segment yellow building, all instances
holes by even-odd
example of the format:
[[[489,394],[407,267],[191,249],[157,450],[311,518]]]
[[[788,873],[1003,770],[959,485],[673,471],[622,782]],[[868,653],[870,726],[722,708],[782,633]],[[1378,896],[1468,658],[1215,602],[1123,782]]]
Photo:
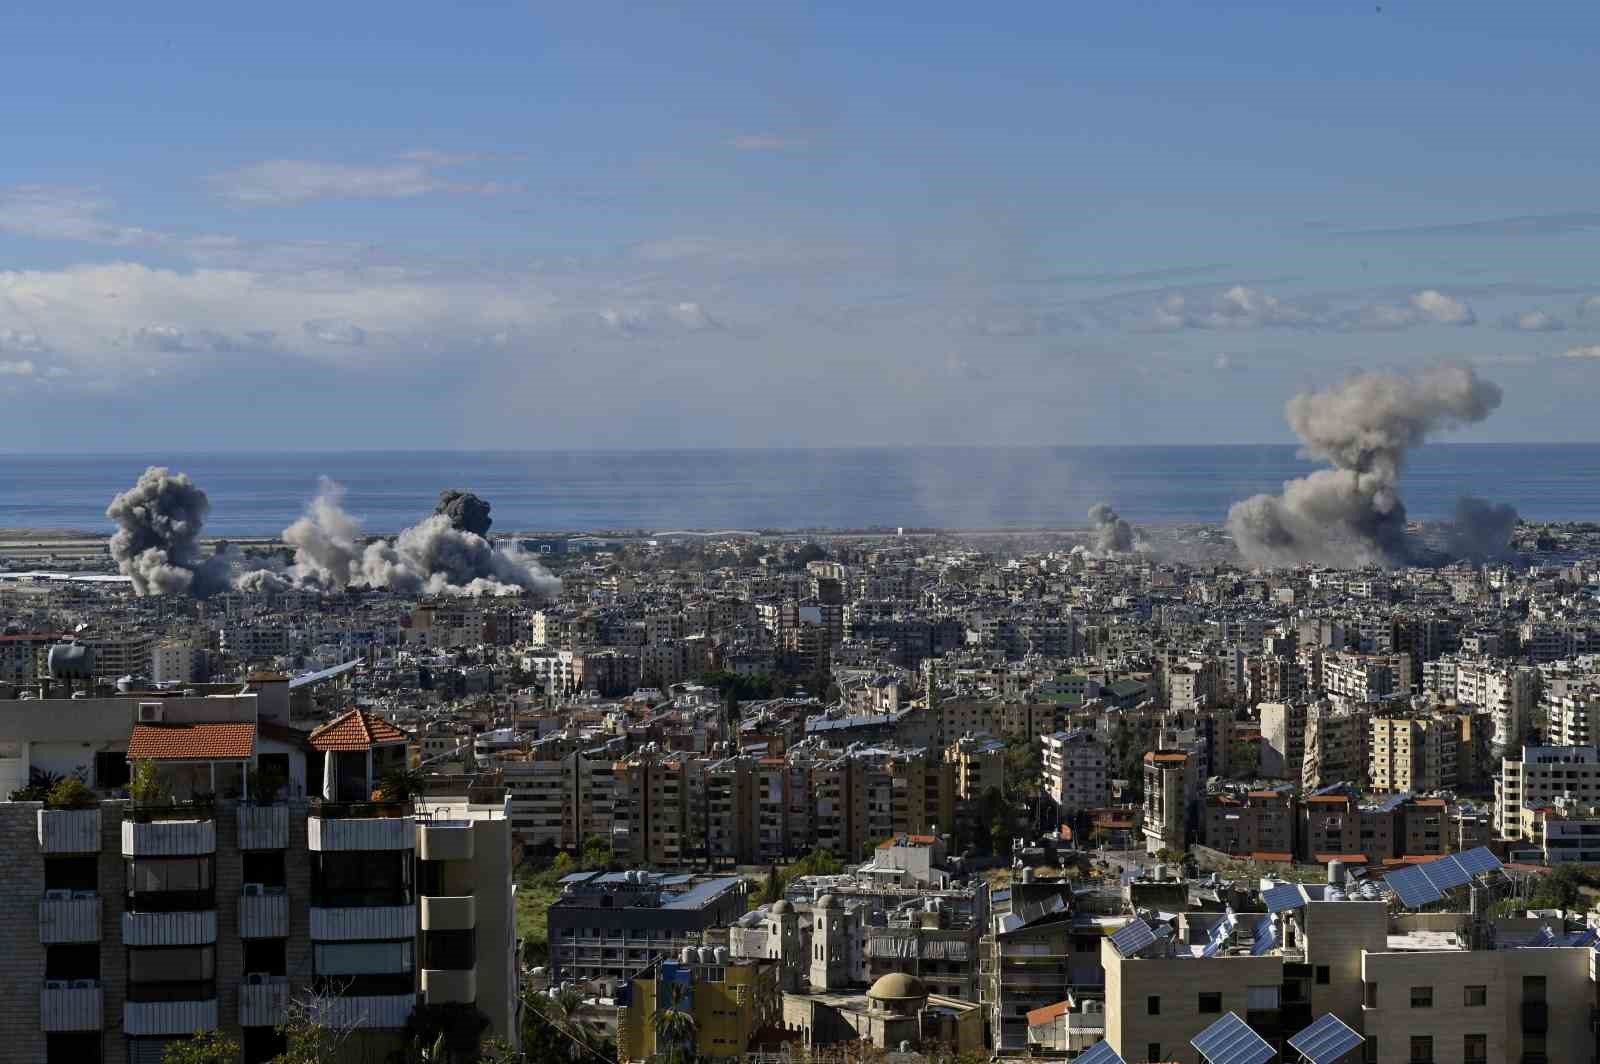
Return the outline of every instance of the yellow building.
[[[690,1013],[696,1022],[696,1058],[706,1061],[741,1058],[756,1032],[780,1019],[781,1011],[777,960],[730,959],[725,948],[685,947],[679,961],[665,961],[618,988],[618,1057],[622,1062],[647,1060],[658,1052],[654,1019],[660,1008],[678,1008]]]

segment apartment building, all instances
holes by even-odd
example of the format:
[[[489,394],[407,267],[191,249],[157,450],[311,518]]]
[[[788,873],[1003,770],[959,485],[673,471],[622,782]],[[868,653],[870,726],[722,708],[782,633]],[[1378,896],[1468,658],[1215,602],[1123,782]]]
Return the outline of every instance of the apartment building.
[[[405,736],[385,723],[354,712],[296,739],[277,714],[288,702],[251,696],[175,700],[125,720],[125,757],[154,764],[164,796],[157,801],[101,800],[86,808],[52,809],[35,802],[0,803],[0,834],[8,843],[6,962],[15,991],[0,1004],[0,1031],[9,1059],[47,1061],[157,1063],[172,1040],[219,1028],[240,1039],[246,1062],[266,1060],[283,1048],[277,1032],[291,1000],[320,993],[329,1021],[355,1029],[346,1054],[353,1060],[398,1050],[406,1022],[418,1004],[469,1003],[486,1015],[493,1034],[517,1038],[510,826],[503,797],[430,795],[424,819],[407,803],[370,800],[379,771],[404,760]],[[283,783],[274,797],[249,783],[262,772]],[[321,793],[309,799],[295,796],[306,779],[322,779]],[[85,703],[56,704],[53,715],[68,717]],[[254,792],[256,800],[224,797]]]
[[[1547,740],[1552,746],[1593,746],[1600,737],[1600,683],[1580,683],[1576,684],[1563,684],[1549,692],[1543,701]]]
[[[1341,652],[1325,656],[1322,665],[1322,688],[1328,695],[1358,702],[1375,702],[1397,695],[1407,695],[1411,692],[1412,678],[1411,657],[1407,654],[1367,654]]]
[[[1258,706],[1262,739],[1260,770],[1263,776],[1274,779],[1288,779],[1299,778],[1304,760],[1308,706],[1302,702],[1266,702]]]
[[[1516,757],[1503,758],[1500,773],[1495,782],[1495,831],[1499,838],[1523,838],[1525,811],[1552,804],[1558,797],[1566,797],[1585,805],[1600,803],[1600,749],[1590,746],[1523,746]]]
[[[563,893],[548,910],[552,983],[605,979],[617,984],[655,960],[671,958],[687,946],[700,946],[705,929],[729,926],[747,911],[744,879],[736,876],[716,877],[662,874],[638,870],[623,872],[586,872],[572,874],[563,883]]]
[[[1190,805],[1198,796],[1198,783],[1195,771],[1195,758],[1183,751],[1150,751],[1144,756],[1144,802],[1142,826],[1147,852],[1153,855],[1161,851],[1182,852],[1187,848]]]
[[[1215,794],[1206,796],[1203,819],[1205,846],[1228,854],[1248,857],[1257,854],[1291,855],[1295,852],[1296,804],[1292,790],[1278,791],[1251,791],[1241,795]]]
[[[1083,730],[1057,732],[1041,737],[1043,783],[1046,797],[1057,806],[1060,821],[1065,822],[1085,810],[1105,807],[1109,802],[1109,757],[1105,744],[1093,733]]]
[[[659,1043],[654,1018],[659,1008],[681,1008],[695,1018],[693,1050],[696,1059],[712,1060],[742,1057],[757,1032],[782,1019],[777,962],[729,958],[727,948],[685,947],[677,957],[622,982],[617,990],[617,1057],[624,1062],[656,1060],[667,1048]]]
[[[1342,782],[1364,789],[1368,786],[1371,731],[1369,709],[1357,706],[1335,706],[1326,701],[1309,704],[1306,712],[1300,780],[1306,791],[1313,791]],[[1285,765],[1285,775],[1293,779],[1292,766]]]
[[[1367,776],[1372,790],[1393,793],[1430,791],[1475,785],[1481,780],[1487,760],[1488,716],[1468,713],[1442,713],[1425,717],[1375,716],[1371,717]]]
[[[1005,771],[1005,744],[998,740],[987,736],[969,736],[960,738],[945,749],[945,759],[954,765],[956,797],[963,802],[978,800],[991,791],[1003,791]]]

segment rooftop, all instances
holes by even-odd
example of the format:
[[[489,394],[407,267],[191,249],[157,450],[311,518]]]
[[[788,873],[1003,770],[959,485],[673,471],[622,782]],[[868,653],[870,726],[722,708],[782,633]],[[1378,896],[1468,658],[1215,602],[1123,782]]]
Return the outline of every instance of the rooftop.
[[[352,710],[311,731],[308,737],[309,744],[318,751],[331,752],[361,751],[376,747],[400,744],[407,741],[406,733],[387,721],[373,716],[361,710]]]
[[[207,761],[244,761],[254,757],[257,727],[252,723],[232,722],[228,723],[167,724],[135,724],[129,741],[127,755],[128,760]]]

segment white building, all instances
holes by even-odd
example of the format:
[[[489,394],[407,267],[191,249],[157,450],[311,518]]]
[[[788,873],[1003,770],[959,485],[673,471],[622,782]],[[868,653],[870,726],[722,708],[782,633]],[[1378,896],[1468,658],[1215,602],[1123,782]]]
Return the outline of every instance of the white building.
[[[1109,804],[1108,757],[1105,744],[1091,732],[1079,730],[1041,735],[1043,781],[1047,796],[1057,804],[1061,817],[1065,819],[1082,810],[1105,807]]]

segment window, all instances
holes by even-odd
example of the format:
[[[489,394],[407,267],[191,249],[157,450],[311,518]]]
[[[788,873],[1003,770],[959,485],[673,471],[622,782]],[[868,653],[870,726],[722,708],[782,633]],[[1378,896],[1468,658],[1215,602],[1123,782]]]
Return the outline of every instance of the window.
[[[102,1059],[102,1037],[100,1032],[47,1033],[46,1064],[98,1064]]]
[[[425,969],[450,970],[464,970],[476,967],[475,931],[471,929],[423,931],[421,935],[421,967]]]
[[[1376,982],[1366,982],[1365,986],[1364,1007],[1371,1008],[1378,1008],[1378,988],[1379,984]]]
[[[135,948],[127,950],[128,1000],[137,1002],[203,1000],[215,997],[215,950],[213,946],[185,946],[181,947]]]
[[[1161,1011],[1160,1002],[1160,997],[1156,995],[1152,995],[1147,998],[1147,1014],[1153,1016],[1160,1015]]]
[[[286,883],[284,850],[261,850],[259,851],[243,851],[242,856],[242,883],[259,883],[267,887],[284,887]]]
[[[187,911],[213,908],[215,904],[213,885],[213,858],[199,857],[130,859],[125,862],[128,908],[136,912],[158,912]]]
[[[351,851],[314,854],[312,862],[312,900],[314,905],[333,907],[412,904],[412,862],[410,851]]]
[[[52,945],[46,947],[46,965],[45,978],[55,980],[100,979],[100,948],[98,943],[75,945]]]
[[[1431,1036],[1414,1036],[1410,1036],[1410,1061],[1414,1064],[1427,1064],[1433,1060],[1433,1040]]]
[[[1315,967],[1315,973],[1314,980],[1317,985],[1326,985],[1330,983],[1331,973],[1331,966],[1325,965],[1319,965]]]
[[[96,752],[94,762],[94,785],[101,789],[113,789],[127,786],[130,780],[130,772],[125,752],[120,751]]]
[[[1266,986],[1247,986],[1247,993],[1246,1006],[1248,1011],[1267,1010],[1274,1010],[1280,1008],[1280,985],[1268,985]]]
[[[244,965],[243,970],[247,973],[260,973],[277,976],[287,975],[286,952],[286,939],[252,939],[244,940]]]
[[[1486,985],[1469,985],[1464,988],[1464,1006],[1469,1007],[1486,1007]]]
[[[1431,1008],[1433,1004],[1433,990],[1431,986],[1412,986],[1411,991],[1411,1008]]]
[[[1363,1064],[1377,1064],[1378,1060],[1378,1038],[1374,1035],[1367,1035],[1363,1047]]]
[[[315,945],[315,973],[319,976],[349,976],[354,975],[410,973],[414,968],[414,948],[411,940],[369,942],[325,943]]]
[[[1198,1012],[1204,1014],[1216,1014],[1221,1012],[1221,992],[1203,992],[1198,995]]]
[[[1523,1002],[1544,1002],[1546,993],[1546,980],[1544,976],[1523,976]]]
[[[1159,1062],[1162,1060],[1161,1047],[1159,1043],[1148,1043],[1147,1048],[1146,1061],[1151,1062]]]
[[[66,889],[70,890],[94,892],[98,891],[98,855],[49,857],[44,860],[46,890]]]
[[[1476,1033],[1478,1034],[1464,1034],[1463,1039],[1463,1059],[1466,1064],[1483,1064],[1487,1059],[1487,1041],[1486,1034]]]

